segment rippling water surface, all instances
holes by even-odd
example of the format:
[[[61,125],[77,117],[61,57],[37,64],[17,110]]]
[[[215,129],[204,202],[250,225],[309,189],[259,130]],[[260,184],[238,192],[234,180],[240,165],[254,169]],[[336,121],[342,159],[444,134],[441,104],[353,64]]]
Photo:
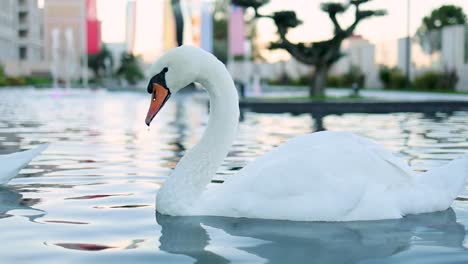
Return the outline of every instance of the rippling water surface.
[[[226,263],[230,262],[263,263],[468,263],[467,239],[468,211],[468,188],[466,188],[450,210],[438,213],[406,217],[398,220],[342,223],[314,223],[206,217],[167,217],[155,214],[155,194],[182,155],[197,142],[206,124],[208,115],[205,102],[200,95],[192,96],[183,95],[173,98],[161,112],[149,130],[143,123],[150,98],[145,94],[139,93],[70,90],[64,91],[23,89],[19,90],[2,89],[0,93],[0,154],[27,149],[39,143],[50,142],[49,148],[6,186],[0,188],[0,263],[7,263],[111,263]],[[374,139],[395,152],[418,170],[426,170],[468,153],[468,112],[458,112],[449,115],[397,114],[376,115],[354,114],[327,117],[322,121],[328,130],[348,130]],[[316,125],[311,115],[259,114],[246,112],[240,126],[239,136],[215,179],[221,181],[228,177],[235,177],[234,173],[256,157],[294,136],[314,132]]]

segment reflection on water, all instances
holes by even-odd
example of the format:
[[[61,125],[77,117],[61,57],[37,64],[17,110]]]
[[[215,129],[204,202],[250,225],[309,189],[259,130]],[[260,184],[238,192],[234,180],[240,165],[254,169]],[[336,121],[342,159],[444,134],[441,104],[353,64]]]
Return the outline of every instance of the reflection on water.
[[[22,194],[18,193],[17,191],[12,188],[8,186],[0,186],[0,219],[14,216],[16,215],[10,212],[14,210],[24,210],[28,212],[28,214],[24,215],[19,214],[15,216],[19,216],[27,217],[30,221],[35,221],[35,219],[41,217],[46,213],[41,210],[39,210],[32,207],[36,204],[39,203],[39,199],[28,199],[24,198]]]
[[[0,89],[0,154],[21,150],[45,142],[51,143],[50,147],[7,186],[0,188],[0,263],[31,263],[71,262],[104,263],[112,262],[127,263],[223,263],[232,262],[255,263],[430,263],[466,263],[468,259],[466,232],[468,221],[468,189],[454,202],[453,210],[389,221],[341,223],[313,223],[206,217],[170,217],[158,215],[155,222],[155,194],[179,159],[197,142],[207,122],[208,114],[205,102],[200,94],[188,94],[176,96],[169,101],[149,130],[144,123],[149,98],[146,94],[72,90],[59,97],[50,90],[19,89],[15,90]],[[354,114],[324,117],[319,125],[331,130],[349,130],[372,138],[395,152],[418,170],[426,170],[468,153],[468,114],[464,112],[449,114],[399,114],[377,115]],[[315,131],[318,125],[310,115],[260,114],[246,112],[240,125],[239,136],[216,176],[213,184],[219,184],[256,157],[294,136]]]
[[[162,227],[159,249],[176,254],[183,254],[196,259],[198,263],[222,263],[237,257],[230,255],[232,248],[237,248],[242,254],[254,256],[258,260],[268,261],[272,263],[301,263],[307,260],[311,260],[315,263],[357,263],[364,260],[373,259],[384,259],[401,253],[419,245],[428,246],[461,249],[465,234],[464,226],[456,222],[455,213],[451,209],[447,211],[407,217],[399,220],[335,223],[318,222],[316,223],[228,218],[222,217],[171,217],[158,214],[157,221]],[[221,250],[212,250],[217,247],[217,243],[221,243],[227,249]]]

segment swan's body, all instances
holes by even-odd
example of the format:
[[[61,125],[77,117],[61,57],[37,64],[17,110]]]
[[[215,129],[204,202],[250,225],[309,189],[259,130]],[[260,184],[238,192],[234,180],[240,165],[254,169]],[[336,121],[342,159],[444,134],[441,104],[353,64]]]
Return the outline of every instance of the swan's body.
[[[170,51],[153,65],[153,72],[160,73],[155,80],[164,79],[164,83],[172,94],[193,81],[202,84],[210,96],[210,119],[204,134],[199,143],[184,156],[159,191],[157,197],[157,212],[169,215],[203,215],[310,221],[339,221],[399,218],[405,215],[445,210],[449,207],[463,186],[468,172],[468,158],[459,159],[427,173],[415,173],[406,164],[384,148],[369,140],[351,133],[339,132],[320,132],[295,138],[252,162],[219,186],[207,187],[226,155],[237,133],[239,111],[237,93],[232,80],[224,65],[212,55],[196,48],[184,46]],[[148,124],[162,105],[155,110],[151,108],[147,120]],[[155,101],[160,100],[154,90]]]
[[[47,148],[47,144],[42,144],[32,149],[24,151],[4,155],[0,155],[0,184],[5,184],[17,175],[21,169],[25,167],[32,159],[38,155]]]

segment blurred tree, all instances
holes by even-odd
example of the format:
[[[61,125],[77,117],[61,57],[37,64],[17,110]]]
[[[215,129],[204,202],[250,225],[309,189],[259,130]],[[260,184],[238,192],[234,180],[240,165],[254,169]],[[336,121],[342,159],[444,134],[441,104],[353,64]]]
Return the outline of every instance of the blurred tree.
[[[359,23],[365,19],[375,16],[379,16],[387,14],[385,10],[362,10],[360,5],[373,0],[351,0],[347,3],[329,2],[322,3],[320,7],[323,11],[327,13],[334,26],[334,36],[329,40],[307,43],[292,43],[287,38],[287,34],[290,28],[296,27],[302,23],[296,16],[295,11],[282,11],[273,13],[273,15],[263,15],[258,12],[258,8],[269,2],[269,0],[232,0],[232,3],[242,7],[254,9],[256,18],[272,18],[277,27],[277,33],[280,39],[276,42],[270,44],[270,49],[284,49],[290,53],[295,59],[305,64],[315,66],[315,71],[311,81],[309,96],[315,96],[320,97],[324,95],[324,90],[326,83],[326,78],[330,67],[344,55],[339,51],[343,40],[351,36]],[[342,28],[336,16],[344,13],[348,10],[350,6],[354,7],[354,22],[346,28]]]
[[[4,67],[1,63],[0,65],[0,86],[2,86],[6,85],[6,78],[7,80],[6,75],[4,69]]]
[[[213,36],[214,40],[213,45],[213,52],[216,57],[225,64],[227,62],[228,52],[228,16],[229,0],[219,0],[214,2],[213,28]]]
[[[99,53],[90,55],[88,55],[88,68],[89,68],[93,71],[95,79],[99,81],[103,76],[107,70],[112,70],[113,64],[113,59],[112,54],[105,44],[103,44],[100,49]],[[106,65],[106,61],[107,61],[111,62],[107,65]],[[110,68],[111,69],[106,69],[106,66]]]
[[[406,77],[402,71],[396,67],[392,68],[390,68],[386,66],[381,66],[379,70],[379,77],[384,86],[385,89],[397,89],[408,88],[407,81]]]
[[[433,10],[430,15],[424,17],[421,26],[417,29],[416,35],[419,40],[422,47],[428,53],[432,53],[441,49],[442,38],[440,29],[447,26],[456,25],[462,25],[467,23],[467,17],[462,8],[454,5],[445,5]]]
[[[348,87],[352,87],[356,85],[360,88],[364,87],[365,81],[365,75],[362,71],[360,67],[357,65],[352,64],[349,68],[347,74],[346,72],[343,76],[343,81],[345,86]]]
[[[128,83],[133,85],[144,78],[144,75],[139,63],[138,58],[132,54],[124,52],[121,56],[120,65],[116,73],[118,77],[125,79]]]

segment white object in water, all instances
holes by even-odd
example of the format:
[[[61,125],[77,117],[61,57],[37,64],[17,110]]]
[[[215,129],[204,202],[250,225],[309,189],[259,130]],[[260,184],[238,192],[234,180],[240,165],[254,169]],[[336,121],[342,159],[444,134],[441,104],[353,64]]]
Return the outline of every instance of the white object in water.
[[[47,148],[48,144],[42,144],[32,149],[24,151],[4,155],[0,155],[0,184],[5,184],[17,175],[21,169],[25,167],[32,159],[38,155]]]
[[[417,173],[386,149],[370,140],[351,133],[341,132],[319,132],[295,138],[256,159],[223,183],[215,186],[207,186],[226,156],[237,133],[239,113],[238,97],[233,81],[224,65],[212,55],[200,49],[188,46],[183,46],[167,51],[152,67],[151,72],[156,75],[152,77],[147,90],[153,95],[146,120],[148,125],[172,93],[174,93],[193,82],[201,83],[210,95],[210,118],[206,129],[199,143],[185,154],[159,191],[156,200],[157,212],[168,215],[204,215],[309,221],[336,221],[369,220],[400,218],[405,215],[445,210],[449,207],[463,187],[468,173],[468,157],[459,159],[425,173]]]

